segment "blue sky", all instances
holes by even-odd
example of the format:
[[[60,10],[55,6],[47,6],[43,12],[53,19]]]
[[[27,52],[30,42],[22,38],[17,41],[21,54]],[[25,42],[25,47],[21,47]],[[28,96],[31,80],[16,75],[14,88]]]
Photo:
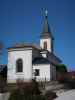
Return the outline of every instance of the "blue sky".
[[[5,47],[4,50],[3,56],[1,61],[0,62],[0,63],[7,64],[7,48],[11,46],[16,43],[23,42],[33,42],[39,44],[40,33],[41,33],[43,25],[43,21],[44,11],[43,9],[47,8],[48,10],[48,18],[50,26],[52,33],[55,38],[54,45],[54,51],[56,55],[62,59],[63,63],[67,65],[69,70],[75,69],[75,52],[74,54],[75,48],[75,0],[0,0],[0,41],[2,41],[3,42]]]

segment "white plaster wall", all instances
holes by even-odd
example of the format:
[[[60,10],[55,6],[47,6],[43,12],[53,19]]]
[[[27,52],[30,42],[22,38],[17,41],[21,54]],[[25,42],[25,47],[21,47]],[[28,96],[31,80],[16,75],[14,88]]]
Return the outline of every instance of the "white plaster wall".
[[[53,47],[52,49],[52,45],[51,41],[52,43],[51,38],[43,38],[45,39],[40,39],[40,46],[43,50],[44,48],[44,42],[47,42],[47,50],[51,52],[52,52]]]
[[[36,75],[36,80],[39,81],[45,81],[46,78],[46,81],[50,81],[50,76],[51,78],[50,71],[50,64],[44,64],[46,65],[42,64],[37,64],[39,65],[33,65],[33,71],[34,73],[35,69],[39,69],[40,70],[39,73],[41,75],[37,76]],[[34,74],[33,77],[34,79]]]
[[[8,68],[7,79],[8,83],[12,83],[16,82],[17,79],[20,78],[26,81],[30,81],[28,80],[32,79],[32,50],[30,49],[31,50],[25,49],[23,50],[13,50],[8,52]],[[23,72],[21,73],[16,73],[16,60],[20,58],[22,58],[23,62]]]

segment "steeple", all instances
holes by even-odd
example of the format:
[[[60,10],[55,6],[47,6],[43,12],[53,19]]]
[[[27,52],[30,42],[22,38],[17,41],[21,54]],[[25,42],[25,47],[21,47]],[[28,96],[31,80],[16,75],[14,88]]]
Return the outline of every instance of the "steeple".
[[[48,22],[48,11],[46,9],[45,14],[45,18],[44,23],[43,30],[40,37],[40,46],[41,48],[49,51],[49,52],[53,52],[53,43],[54,45],[53,41],[54,39],[51,32]]]
[[[43,30],[41,34],[41,37],[45,38],[43,37],[49,37],[53,39],[53,37],[51,33],[51,30],[48,23],[48,12],[49,11],[45,10],[45,16],[44,23]]]

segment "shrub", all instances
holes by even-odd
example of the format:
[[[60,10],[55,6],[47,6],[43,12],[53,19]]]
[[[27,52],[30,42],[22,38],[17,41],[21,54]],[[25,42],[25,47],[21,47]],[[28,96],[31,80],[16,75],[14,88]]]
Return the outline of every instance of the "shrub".
[[[47,99],[48,100],[52,100],[57,97],[56,93],[49,90],[45,93],[45,95]]]
[[[17,90],[16,88],[15,90],[11,92],[11,94],[9,98],[9,100],[45,100],[44,96],[42,96],[40,91],[39,88],[38,83],[34,80],[33,79],[31,83],[21,83],[23,84],[19,83],[18,84]]]
[[[9,100],[45,100],[45,97],[41,95],[31,94],[28,92],[19,90],[19,89],[15,90],[11,93],[11,94],[9,98]]]
[[[5,93],[7,91],[6,86],[7,86],[6,81],[6,79],[0,75],[0,93]]]
[[[67,78],[65,82],[67,88],[71,89],[75,89],[75,79],[73,79]]]

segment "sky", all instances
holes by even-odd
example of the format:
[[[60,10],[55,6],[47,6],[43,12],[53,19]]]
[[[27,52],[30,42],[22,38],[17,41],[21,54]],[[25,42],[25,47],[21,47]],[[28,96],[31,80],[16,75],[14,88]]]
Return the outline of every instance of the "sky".
[[[7,64],[8,60],[7,59],[7,48],[15,44],[16,43],[23,43],[25,42],[30,43],[35,43],[39,44],[40,36],[41,33],[43,28],[44,18],[44,12],[46,8],[48,11],[48,21],[53,35],[55,39],[54,42],[54,51],[55,55],[57,55],[63,62],[67,67],[70,70],[75,70],[75,0],[0,0],[0,42],[1,40],[4,44],[3,54],[0,60],[0,63],[3,64]]]

